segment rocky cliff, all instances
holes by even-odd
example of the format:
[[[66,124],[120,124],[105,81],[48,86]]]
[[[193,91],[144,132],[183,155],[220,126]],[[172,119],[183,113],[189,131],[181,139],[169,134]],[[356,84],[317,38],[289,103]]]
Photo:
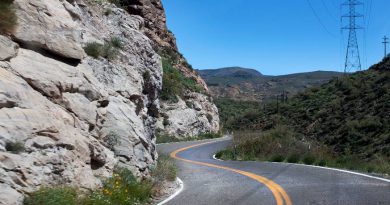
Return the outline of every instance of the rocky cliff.
[[[138,177],[148,176],[148,168],[156,159],[154,131],[160,105],[158,95],[162,85],[162,72],[160,56],[154,51],[151,40],[143,33],[144,19],[139,16],[131,15],[111,4],[89,1],[34,0],[14,0],[13,5],[18,19],[13,31],[0,36],[0,197],[0,204],[20,204],[24,194],[35,190],[43,185],[56,185],[60,184],[75,185],[85,189],[92,189],[100,185],[101,179],[111,175],[115,166],[127,167]],[[122,46],[117,51],[115,59],[109,59],[102,57],[95,58],[87,56],[83,48],[92,43],[104,44],[114,38],[120,40]],[[149,79],[143,78],[145,72],[149,73]]]
[[[36,190],[41,186],[62,185],[78,186],[83,189],[93,189],[101,185],[101,180],[111,175],[115,167],[126,167],[139,177],[148,177],[149,168],[155,161],[157,157],[155,146],[155,129],[159,127],[173,134],[195,135],[201,132],[218,131],[218,110],[206,95],[194,92],[188,92],[187,99],[193,101],[194,107],[188,108],[183,106],[183,100],[173,104],[163,103],[161,110],[160,100],[163,78],[163,73],[160,52],[168,48],[178,54],[174,37],[166,28],[164,11],[160,1],[148,0],[124,1],[114,4],[101,0],[7,0],[11,5],[17,21],[12,28],[0,29],[0,204],[22,204],[23,195]],[[187,76],[192,76],[206,91],[207,89],[202,79],[188,68],[185,59],[180,56],[181,60],[174,66]],[[170,115],[170,125],[161,127],[162,112]],[[183,116],[183,110],[189,114]]]
[[[144,33],[152,40],[154,50],[164,58],[174,59],[172,61],[173,67],[181,72],[186,77],[193,80],[202,88],[203,92],[187,90],[179,97],[178,101],[170,102],[162,99],[161,108],[161,116],[157,124],[159,130],[165,134],[173,135],[178,137],[193,136],[208,132],[219,132],[219,122],[218,109],[214,104],[212,98],[208,96],[208,88],[204,81],[180,53],[177,47],[175,38],[171,31],[167,29],[165,12],[162,4],[160,0],[121,0],[121,5],[131,14],[141,16],[145,21]]]

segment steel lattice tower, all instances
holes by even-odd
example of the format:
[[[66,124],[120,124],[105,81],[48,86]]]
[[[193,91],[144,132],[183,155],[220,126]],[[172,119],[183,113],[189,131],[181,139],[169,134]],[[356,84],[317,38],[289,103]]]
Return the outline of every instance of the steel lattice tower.
[[[345,63],[344,72],[346,73],[352,71],[361,70],[361,65],[357,35],[357,30],[359,29],[363,29],[363,27],[358,26],[356,23],[356,19],[364,16],[356,12],[356,6],[363,5],[363,3],[358,1],[359,0],[348,0],[348,1],[342,4],[342,6],[347,6],[349,9],[349,13],[345,15],[342,16],[342,20],[344,18],[348,18],[349,20],[349,25],[347,26],[343,26],[342,29],[345,30],[349,30],[348,44],[347,49]]]

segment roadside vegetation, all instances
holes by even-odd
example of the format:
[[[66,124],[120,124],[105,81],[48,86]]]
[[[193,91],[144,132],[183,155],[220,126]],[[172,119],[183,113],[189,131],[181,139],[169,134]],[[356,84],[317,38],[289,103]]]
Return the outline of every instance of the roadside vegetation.
[[[194,78],[185,76],[183,73],[174,67],[175,61],[176,58],[167,56],[162,56],[163,76],[163,86],[161,95],[161,99],[165,101],[176,103],[178,100],[177,96],[184,98],[185,93],[187,90],[200,93],[205,92],[201,86],[200,87]]]
[[[179,138],[175,136],[171,135],[163,134],[157,134],[156,138],[157,138],[156,143],[163,143],[176,142],[191,141],[208,139],[212,139],[219,138],[223,136],[221,132],[217,133],[212,133],[208,132],[210,133],[205,133],[192,137],[185,137]]]
[[[380,63],[365,71],[344,76],[318,87],[314,87],[291,98],[286,102],[274,102],[265,104],[262,108],[245,113],[230,120],[225,121],[224,129],[235,130],[236,150],[232,148],[218,153],[223,158],[229,159],[236,158],[242,160],[259,160],[297,162],[358,170],[366,172],[390,173],[390,62],[390,58],[388,57]]]
[[[176,177],[176,168],[174,160],[164,155],[160,155],[156,167],[151,168],[151,178],[139,181],[134,176],[128,169],[120,169],[114,172],[113,176],[105,180],[102,188],[89,192],[82,191],[76,188],[63,186],[55,187],[44,187],[25,198],[24,205],[132,205],[149,204],[154,195],[158,195],[163,186],[165,181],[175,181]]]
[[[214,100],[214,102],[218,108],[219,114],[221,127],[226,130],[232,130],[232,127],[230,126],[237,118],[246,119],[246,118],[241,117],[245,115],[249,115],[252,113],[256,113],[254,114],[261,112],[263,108],[263,104],[259,102],[247,101],[241,101],[224,98],[218,98]]]
[[[13,0],[1,0],[0,3],[0,33],[9,33],[13,30],[17,23],[17,18],[14,7],[13,6]]]
[[[360,158],[352,154],[340,154],[333,151],[330,147],[320,143],[305,139],[304,136],[294,132],[286,126],[278,126],[278,127],[264,132],[254,131],[247,132],[243,131],[236,132],[233,139],[234,145],[225,150],[219,151],[216,155],[217,158],[228,160],[257,161],[283,162],[294,163],[300,163],[310,165],[325,166],[367,172],[390,174],[390,166],[386,158],[378,156],[369,161]]]

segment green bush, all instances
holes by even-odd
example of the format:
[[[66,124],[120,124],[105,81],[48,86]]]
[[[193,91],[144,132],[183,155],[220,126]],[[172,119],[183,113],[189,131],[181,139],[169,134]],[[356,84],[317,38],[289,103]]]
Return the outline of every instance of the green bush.
[[[81,205],[128,205],[143,204],[149,202],[150,198],[152,194],[152,186],[150,182],[146,181],[137,182],[136,178],[133,175],[129,170],[125,169],[121,169],[116,171],[113,176],[105,181],[102,189],[97,190],[93,192],[85,198],[82,201]]]
[[[77,195],[77,190],[73,188],[67,187],[56,187],[54,188],[44,187],[39,190],[26,197],[24,201],[24,205],[75,205],[79,204],[78,201]]]
[[[103,45],[96,42],[92,42],[85,44],[87,45],[83,48],[87,55],[88,55],[95,58],[103,57],[111,61],[116,59],[119,53],[119,49],[123,49],[123,44],[120,38],[118,37],[112,37],[109,42],[107,42]]]
[[[0,3],[0,33],[8,33],[12,32],[17,23],[17,18],[14,7],[13,6],[13,0],[1,0]]]
[[[292,154],[287,158],[287,162],[292,163],[298,163],[300,160],[300,156],[297,154]]]
[[[272,156],[270,160],[272,162],[283,162],[285,158],[283,155],[277,155],[279,154]]]
[[[205,133],[199,134],[199,135],[195,137],[195,138],[199,140],[206,139],[213,139],[222,137],[222,134],[220,133],[207,132]]]
[[[25,150],[24,143],[20,141],[15,141],[17,142],[10,142],[6,143],[6,147],[5,145],[6,150],[11,152],[15,154],[18,154],[24,151]]]
[[[123,48],[123,44],[122,40],[118,37],[112,37],[110,40],[109,44],[113,46],[115,48],[121,49]]]
[[[160,96],[162,100],[175,103],[179,101],[178,100],[177,96],[179,96],[183,98],[185,93],[187,90],[196,92],[200,92],[200,93],[204,91],[198,84],[195,79],[188,77],[184,76],[184,74],[173,66],[173,61],[169,58],[164,58],[164,56],[162,60],[163,72],[163,86],[162,91]]]
[[[226,160],[230,160],[235,158],[234,153],[232,150],[228,149],[229,150],[222,150],[217,152],[215,156],[216,158]]]
[[[316,160],[315,156],[309,154],[305,156],[304,155],[303,162],[305,164],[310,165],[314,164],[315,160]]]
[[[178,142],[182,141],[182,140],[172,135],[166,134],[157,134],[156,137],[156,143],[163,143],[174,142]]]
[[[84,52],[85,50],[86,54],[94,58],[98,58],[102,55],[103,49],[103,45],[100,44],[96,42],[90,42],[89,44],[88,42],[84,48]]]
[[[119,53],[119,50],[110,43],[106,43],[102,48],[102,54],[101,52],[102,57],[103,57],[111,61],[115,60],[117,57]]]
[[[319,166],[326,166],[327,165],[327,161],[324,159],[320,159],[318,163],[316,164]]]

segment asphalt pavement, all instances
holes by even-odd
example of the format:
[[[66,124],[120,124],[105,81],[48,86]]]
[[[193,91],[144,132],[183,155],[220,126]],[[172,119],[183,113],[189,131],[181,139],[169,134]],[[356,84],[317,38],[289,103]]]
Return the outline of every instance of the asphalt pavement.
[[[324,205],[390,205],[390,185],[389,181],[344,172],[294,164],[265,162],[221,161],[213,159],[213,155],[230,144],[231,140],[227,138],[222,139],[157,145],[157,149],[161,153],[169,154],[176,159],[179,171],[178,176],[184,183],[184,188],[182,192],[166,204],[173,205],[253,205]]]

